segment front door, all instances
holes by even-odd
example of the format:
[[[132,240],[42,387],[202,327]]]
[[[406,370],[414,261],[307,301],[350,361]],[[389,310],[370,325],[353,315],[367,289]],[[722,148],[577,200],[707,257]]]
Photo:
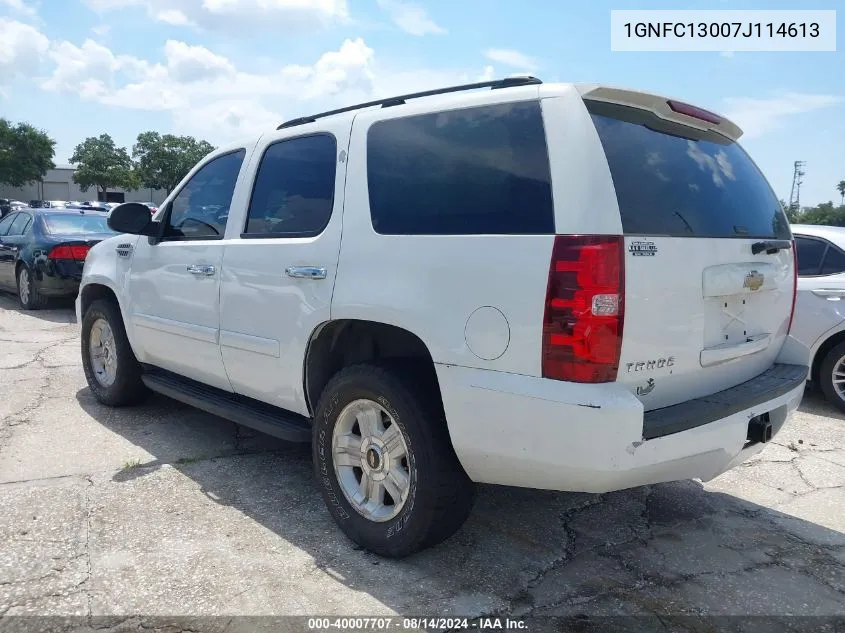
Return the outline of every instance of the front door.
[[[231,390],[219,351],[219,295],[224,237],[229,211],[246,153],[244,148],[211,157],[193,173],[161,214],[162,230],[160,239],[139,239],[135,248],[130,274],[131,322],[139,360],[221,389]]]
[[[228,229],[223,258],[221,301],[220,344],[225,367],[235,392],[303,414],[308,414],[303,387],[303,362],[311,333],[322,323],[328,321],[340,244],[346,160],[350,123],[327,123],[319,133],[304,134],[296,128],[285,129],[262,138],[253,155],[248,180],[255,174],[255,184],[247,211],[237,225]]]

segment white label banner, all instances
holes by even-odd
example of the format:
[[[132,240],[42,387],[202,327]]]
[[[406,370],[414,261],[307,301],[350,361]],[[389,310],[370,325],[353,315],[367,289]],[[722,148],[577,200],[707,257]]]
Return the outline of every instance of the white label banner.
[[[723,52],[746,51],[836,51],[836,10],[611,10],[611,51],[712,51]]]

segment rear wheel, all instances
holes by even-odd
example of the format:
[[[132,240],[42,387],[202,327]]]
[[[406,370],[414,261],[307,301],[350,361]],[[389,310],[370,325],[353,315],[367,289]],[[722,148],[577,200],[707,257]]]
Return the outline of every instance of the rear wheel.
[[[819,368],[819,384],[827,399],[841,410],[845,412],[845,342],[838,344],[828,351]]]
[[[18,297],[21,305],[24,310],[35,310],[44,308],[47,304],[48,298],[39,292],[36,281],[25,264],[21,264],[18,269],[17,278]]]
[[[89,387],[98,401],[109,406],[123,406],[136,403],[146,395],[147,390],[141,379],[142,371],[128,341],[120,312],[114,302],[107,300],[96,300],[88,307],[83,317],[81,329],[81,348],[83,367]]]
[[[372,365],[358,365],[341,370],[326,386],[317,408],[313,445],[315,470],[324,499],[333,518],[347,536],[360,545],[380,555],[401,557],[436,544],[448,537],[463,524],[472,506],[473,485],[459,463],[450,442],[443,413],[435,391],[421,386],[427,382],[407,368]]]

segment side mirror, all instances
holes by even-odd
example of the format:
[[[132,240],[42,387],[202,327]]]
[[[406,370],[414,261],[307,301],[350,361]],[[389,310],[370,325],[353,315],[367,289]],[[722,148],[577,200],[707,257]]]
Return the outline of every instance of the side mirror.
[[[149,208],[143,204],[130,202],[120,204],[112,209],[107,220],[108,225],[114,232],[148,236],[155,237],[158,233],[158,224],[152,221]]]

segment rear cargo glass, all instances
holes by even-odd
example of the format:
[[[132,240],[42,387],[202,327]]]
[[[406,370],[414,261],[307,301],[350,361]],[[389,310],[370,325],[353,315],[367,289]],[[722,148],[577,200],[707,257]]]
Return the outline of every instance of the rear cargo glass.
[[[107,215],[89,215],[65,213],[66,214],[44,214],[44,221],[47,231],[52,234],[56,234],[71,235],[113,233],[107,223]]]
[[[666,122],[650,112],[634,108],[595,102],[586,102],[606,154],[618,200],[624,233],[651,236],[729,238],[764,238],[791,239],[789,225],[780,203],[768,183],[754,163],[738,144],[717,133],[700,131],[679,124]]]

